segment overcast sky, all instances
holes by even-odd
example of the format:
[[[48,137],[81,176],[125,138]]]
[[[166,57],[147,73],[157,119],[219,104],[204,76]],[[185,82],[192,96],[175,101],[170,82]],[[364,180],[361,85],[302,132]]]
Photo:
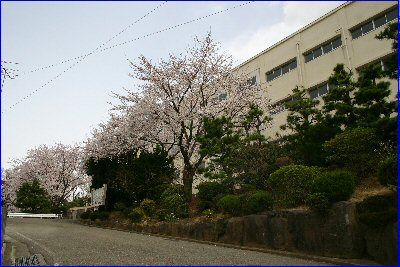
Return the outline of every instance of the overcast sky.
[[[1,2],[1,60],[20,63],[18,65],[6,64],[6,66],[19,71],[19,76],[12,80],[5,80],[1,98],[1,161],[2,167],[9,167],[11,159],[24,157],[27,150],[42,144],[50,145],[59,142],[70,144],[82,142],[90,135],[91,130],[101,122],[107,120],[110,106],[108,102],[112,101],[111,92],[123,92],[123,88],[135,89],[135,81],[127,75],[130,71],[126,58],[135,61],[140,54],[155,60],[166,57],[170,53],[181,53],[192,44],[195,36],[203,36],[211,29],[213,39],[220,43],[222,50],[233,56],[236,65],[275,43],[338,6],[344,2],[257,2],[248,4],[184,26],[119,46],[90,56],[60,75],[64,70],[69,68],[75,61],[31,73],[29,71],[88,53],[145,14],[163,2]],[[245,2],[167,2],[141,21],[128,29],[105,46],[121,43],[155,31],[240,4]],[[31,95],[10,109],[12,105],[30,94]],[[55,76],[59,77],[50,82]]]

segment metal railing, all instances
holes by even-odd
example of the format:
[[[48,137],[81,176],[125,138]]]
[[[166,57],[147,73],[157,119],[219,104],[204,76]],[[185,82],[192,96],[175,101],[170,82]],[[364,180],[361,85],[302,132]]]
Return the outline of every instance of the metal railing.
[[[62,214],[41,214],[23,213],[9,213],[8,212],[7,217],[12,218],[16,217],[23,218],[62,218]]]

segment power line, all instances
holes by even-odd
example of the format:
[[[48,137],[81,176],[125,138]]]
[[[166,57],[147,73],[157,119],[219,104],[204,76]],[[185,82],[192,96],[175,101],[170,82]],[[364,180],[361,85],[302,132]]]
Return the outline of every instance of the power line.
[[[105,42],[98,46],[91,52],[82,57],[77,61],[66,69],[61,72],[57,75],[33,91],[32,91],[27,95],[20,99],[12,105],[7,108],[11,109],[20,103],[28,98],[32,95],[58,78],[78,64],[84,60],[85,58],[94,53],[99,49],[105,45],[124,32],[135,24],[142,20],[154,12],[162,6],[168,2],[164,0],[164,2],[157,6],[135,21],[119,32],[113,36]],[[4,111],[0,112],[4,114]],[[17,64],[19,63],[15,63],[13,64]]]
[[[47,66],[31,71],[32,72],[42,69],[48,68],[68,62],[74,60],[79,59],[79,60],[59,74],[35,90],[29,93],[29,94],[22,98],[12,105],[7,108],[11,109],[47,85],[81,62],[87,57],[96,53],[103,52],[110,49],[131,43],[157,34],[177,28],[182,26],[202,20],[206,18],[214,16],[221,13],[241,7],[242,7],[254,2],[255,1],[250,1],[242,4],[231,7],[220,11],[214,12],[204,16],[171,26],[158,31],[153,32],[121,43],[108,47],[98,50],[102,46],[100,46],[90,53],[73,58],[54,64]],[[143,19],[146,15],[142,17]],[[151,12],[147,13],[150,14]],[[4,111],[1,112],[4,113]]]
[[[238,5],[219,11],[203,16],[181,23],[162,29],[133,39],[108,47],[107,47],[96,52],[103,52],[110,49],[140,40],[160,33],[180,27],[188,24],[202,20],[206,18],[214,16],[221,13],[241,7],[249,4],[255,1],[251,1]],[[71,61],[74,60],[80,59],[81,57],[85,57],[93,54],[94,53],[89,53],[66,60],[53,64],[34,69],[24,72],[24,74],[27,73],[31,73],[46,69],[66,63]]]
[[[4,83],[6,79],[14,79],[19,76],[18,74],[19,70],[14,68],[19,65],[19,63],[15,62],[5,61],[1,61],[1,87],[0,91],[2,91],[4,87]],[[13,68],[11,68],[10,69],[9,65],[16,66]]]
[[[42,67],[27,71],[23,72],[23,74],[36,72],[42,70],[57,66],[63,64],[67,63],[71,61],[80,59],[80,58],[89,56],[96,52],[99,49],[114,39],[127,30],[135,24],[143,19],[167,3],[169,1],[164,1],[164,2],[160,4],[149,12],[144,15],[129,25],[106,41],[107,42],[104,42],[94,50],[86,54],[66,60],[53,64]]]

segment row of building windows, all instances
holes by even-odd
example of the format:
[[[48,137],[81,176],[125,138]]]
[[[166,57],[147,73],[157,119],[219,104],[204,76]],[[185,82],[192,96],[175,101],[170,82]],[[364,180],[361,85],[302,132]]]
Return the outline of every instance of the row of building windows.
[[[328,83],[324,83],[324,84],[318,86],[313,89],[312,88],[309,92],[311,99],[314,99],[322,96],[328,93],[329,89],[329,85]]]
[[[275,69],[274,69],[266,74],[268,82],[273,80],[283,75],[296,68],[297,67],[297,63],[296,59],[292,59],[292,60],[279,67]]]
[[[328,84],[329,83],[325,82],[315,87],[311,88],[308,92],[311,99],[315,99],[323,96],[326,95],[333,86]],[[282,101],[280,101],[272,106],[270,110],[270,115],[274,115],[283,112],[286,108],[286,104],[296,101],[296,99],[292,97],[289,97]],[[375,64],[380,66],[383,72],[384,70],[385,72],[387,61],[387,57],[380,59],[370,64]]]
[[[353,39],[355,39],[370,32],[371,31],[397,18],[398,14],[397,9],[394,9],[375,19],[373,19],[355,29],[351,30],[351,34]],[[317,47],[304,55],[306,63],[315,59],[325,54],[329,53],[342,45],[341,35]],[[297,62],[295,58],[289,62],[281,66],[266,73],[267,78],[267,82],[271,81],[283,75],[297,67]]]
[[[290,103],[294,102],[298,100],[293,97],[290,97],[273,105],[272,106],[270,110],[270,115],[275,115],[280,113],[286,110],[286,105]],[[324,84],[318,86],[314,88],[309,91],[310,98],[313,99],[320,97],[328,93],[329,89],[329,85],[328,83],[324,83]]]
[[[305,61],[306,63],[315,59],[334,50],[342,45],[341,36],[338,37],[333,39],[328,42],[321,45],[309,52],[305,54],[304,53]]]
[[[388,12],[381,16],[374,19],[372,19],[360,26],[352,30],[351,31],[352,38],[355,39],[360,37],[368,33],[373,30],[382,26],[393,20],[398,18],[398,14],[397,9],[395,9]]]

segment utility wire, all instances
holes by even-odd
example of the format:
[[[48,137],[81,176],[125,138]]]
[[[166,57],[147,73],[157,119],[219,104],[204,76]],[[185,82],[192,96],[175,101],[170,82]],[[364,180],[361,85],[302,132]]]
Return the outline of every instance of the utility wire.
[[[249,4],[255,1],[250,1],[242,4],[238,5],[219,11],[203,16],[181,23],[162,29],[142,36],[133,39],[107,47],[103,49],[97,51],[97,53],[106,51],[107,50],[120,46],[128,44],[151,36],[183,26],[188,24],[202,20],[206,18],[214,16],[224,12],[238,8]],[[29,73],[31,73],[46,69],[66,63],[75,60],[94,54],[94,52],[90,53],[79,56],[53,64],[34,69],[24,72],[24,74]]]
[[[79,57],[79,60],[77,61],[66,69],[61,72],[57,75],[33,91],[32,91],[27,95],[20,99],[12,105],[8,107],[8,109],[12,109],[13,108],[20,103],[28,98],[35,93],[55,80],[74,67],[81,62],[90,55],[94,53],[99,50],[99,49],[105,45],[124,32],[135,24],[142,20],[154,12],[168,2],[166,1],[163,2],[132,23],[109,39],[105,42],[104,42],[93,50],[93,51],[83,56]],[[4,112],[5,111],[0,112],[3,114]],[[69,60],[70,61],[73,59]],[[16,64],[18,63],[13,63]]]
[[[87,54],[70,59],[54,64],[30,71],[32,72],[43,69],[48,68],[68,62],[73,60],[80,59],[72,65],[44,84],[24,97],[20,99],[12,105],[7,108],[11,109],[50,83],[58,78],[66,72],[81,62],[86,58],[91,55],[108,50],[140,40],[157,34],[177,28],[182,26],[202,20],[206,18],[214,16],[225,12],[231,10],[242,7],[254,2],[255,1],[251,1],[238,5],[219,11],[203,16],[181,23],[165,28],[161,30],[144,35],[124,42],[98,50],[102,47],[100,46],[93,51]],[[149,15],[152,11],[148,13]],[[142,17],[143,19],[146,15]],[[113,38],[109,39],[112,40]],[[4,113],[4,111],[1,112]]]
[[[138,22],[140,21],[167,3],[169,1],[164,1],[164,2],[160,4],[156,7],[135,21],[113,36],[108,40],[89,53],[76,57],[65,60],[62,61],[57,63],[45,66],[27,71],[23,72],[23,74],[31,73],[46,69],[60,65],[67,63],[71,61],[77,60],[83,57],[86,57],[91,55],[97,51],[99,49],[114,39],[127,30]]]

